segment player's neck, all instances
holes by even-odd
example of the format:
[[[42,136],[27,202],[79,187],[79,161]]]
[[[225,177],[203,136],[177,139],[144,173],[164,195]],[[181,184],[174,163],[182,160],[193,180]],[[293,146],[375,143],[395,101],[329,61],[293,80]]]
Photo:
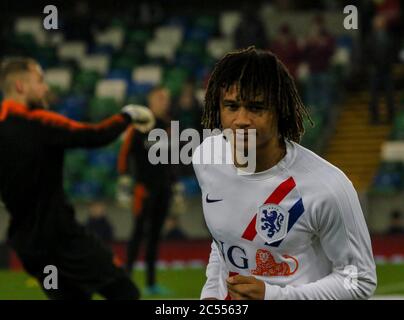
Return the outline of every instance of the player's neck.
[[[286,147],[284,143],[282,143],[278,140],[275,140],[262,147],[257,147],[256,156],[256,172],[261,172],[270,169],[276,165],[282,160],[286,153]]]
[[[255,168],[254,172],[256,173],[265,171],[275,166],[282,160],[286,153],[286,147],[285,143],[277,140],[269,142],[263,146],[257,146],[256,150],[255,159]],[[246,167],[252,164],[248,164],[240,165],[237,160],[239,157],[236,150],[234,150],[235,154],[234,155],[235,163],[236,167],[241,168]]]
[[[25,97],[17,94],[16,94],[11,93],[4,96],[4,100],[11,100],[20,104],[26,105],[26,101]]]

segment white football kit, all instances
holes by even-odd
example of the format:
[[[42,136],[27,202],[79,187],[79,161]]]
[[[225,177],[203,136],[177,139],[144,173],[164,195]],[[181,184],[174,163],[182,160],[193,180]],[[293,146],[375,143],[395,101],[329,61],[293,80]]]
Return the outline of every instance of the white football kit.
[[[376,273],[369,234],[355,189],[343,172],[309,150],[294,142],[286,141],[287,151],[285,157],[275,166],[265,171],[249,175],[239,175],[234,164],[206,164],[206,160],[212,153],[212,145],[216,151],[224,147],[225,152],[213,152],[214,163],[227,162],[222,159],[232,153],[230,145],[221,134],[206,139],[195,151],[193,157],[194,169],[202,191],[203,210],[206,223],[213,238],[210,257],[206,272],[207,280],[202,290],[201,298],[213,297],[219,299],[229,299],[226,284],[226,277],[237,274],[255,277],[265,282],[265,299],[366,299],[372,295],[376,287]],[[201,158],[207,155],[204,161],[201,165]]]

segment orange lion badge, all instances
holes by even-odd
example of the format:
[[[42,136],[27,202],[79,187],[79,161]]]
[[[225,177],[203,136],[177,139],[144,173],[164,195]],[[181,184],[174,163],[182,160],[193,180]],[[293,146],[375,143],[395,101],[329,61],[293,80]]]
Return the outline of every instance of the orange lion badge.
[[[294,274],[297,270],[299,265],[297,259],[288,255],[283,255],[286,261],[280,262],[281,263],[276,262],[273,256],[270,251],[262,249],[258,249],[256,253],[256,269],[252,270],[252,275],[263,276],[290,276]]]

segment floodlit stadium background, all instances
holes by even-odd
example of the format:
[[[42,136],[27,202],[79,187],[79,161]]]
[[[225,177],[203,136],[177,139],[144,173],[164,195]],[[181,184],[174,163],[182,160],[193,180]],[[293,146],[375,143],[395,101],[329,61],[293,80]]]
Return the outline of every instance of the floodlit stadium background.
[[[309,73],[309,63],[302,54],[290,62],[302,96],[311,109],[311,115],[316,124],[313,129],[308,126],[302,144],[321,155],[346,173],[357,189],[372,238],[373,248],[378,268],[378,283],[377,296],[393,298],[404,294],[404,83],[404,62],[403,11],[399,0],[361,1],[187,1],[165,0],[149,2],[131,1],[98,4],[81,1],[57,2],[59,30],[44,30],[42,22],[47,15],[43,13],[44,5],[3,0],[0,5],[0,57],[28,55],[37,59],[42,65],[54,93],[52,109],[76,120],[97,121],[117,112],[126,103],[146,103],[147,92],[155,85],[162,84],[171,90],[174,120],[186,121],[199,114],[207,80],[215,62],[224,54],[249,40],[262,49],[276,49],[279,34],[288,25],[299,46],[303,46],[314,22],[323,20],[335,44],[327,68],[316,74]],[[172,207],[160,249],[159,282],[171,290],[168,296],[152,296],[148,298],[197,298],[204,281],[204,270],[210,249],[209,236],[203,220],[199,188],[191,170],[182,167],[180,179],[186,208]],[[95,202],[101,204],[113,229],[112,247],[120,260],[125,258],[125,245],[132,227],[132,215],[117,190],[118,177],[116,163],[121,140],[105,148],[96,150],[73,150],[68,152],[66,160],[66,190],[77,208],[77,219],[85,225]],[[394,79],[396,116],[391,123],[371,124],[368,108],[370,99],[366,39],[371,31],[372,17],[383,14],[388,17],[395,48],[393,75]],[[18,260],[5,243],[8,215],[0,204],[0,299],[44,299],[36,282],[22,271]],[[344,5],[356,4],[359,14],[359,30],[344,29]],[[180,97],[191,91],[197,102],[192,113],[179,109]],[[143,263],[139,260],[134,278],[143,287]],[[174,227],[185,232],[186,239],[169,239]],[[247,30],[259,30],[260,23],[264,31],[248,37]],[[382,115],[386,115],[386,101],[381,98]],[[243,20],[246,28],[237,29]]]

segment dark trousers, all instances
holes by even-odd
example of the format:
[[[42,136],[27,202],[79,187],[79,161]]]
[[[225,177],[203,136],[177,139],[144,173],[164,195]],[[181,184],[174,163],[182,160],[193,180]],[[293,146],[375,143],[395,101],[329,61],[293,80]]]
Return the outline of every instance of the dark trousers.
[[[15,248],[18,255],[26,271],[38,280],[42,289],[49,299],[56,300],[90,300],[95,292],[107,299],[114,300],[131,300],[140,298],[140,294],[138,289],[125,272],[123,268],[116,266],[113,260],[113,256],[109,249],[95,237],[89,234],[81,233],[74,237],[67,240],[56,250],[35,254],[36,250],[19,250]],[[54,265],[57,269],[57,288],[45,288],[44,281],[47,276],[44,272],[44,268],[48,265]]]
[[[100,294],[103,297],[108,300],[138,300],[140,297],[140,293],[138,289],[126,274],[116,279],[98,289],[96,293]],[[60,277],[58,282],[59,290],[45,289],[42,282],[40,283],[43,291],[50,300],[91,300],[94,292],[90,292],[86,291],[81,288],[76,286],[63,277]]]
[[[371,79],[370,88],[371,98],[369,106],[369,110],[372,122],[377,122],[380,120],[379,103],[380,94],[383,89],[386,100],[388,112],[388,120],[392,121],[394,117],[394,87],[391,70],[373,70],[371,75]]]
[[[170,188],[162,187],[164,188],[151,188],[147,189],[147,194],[142,201],[143,201],[142,208],[139,212],[135,213],[134,222],[135,225],[127,248],[127,268],[130,273],[134,263],[138,258],[140,247],[144,239],[146,240],[145,254],[145,258],[147,274],[147,286],[153,286],[156,281],[156,262],[158,254],[159,243],[163,226],[168,213],[171,197],[171,193]]]

